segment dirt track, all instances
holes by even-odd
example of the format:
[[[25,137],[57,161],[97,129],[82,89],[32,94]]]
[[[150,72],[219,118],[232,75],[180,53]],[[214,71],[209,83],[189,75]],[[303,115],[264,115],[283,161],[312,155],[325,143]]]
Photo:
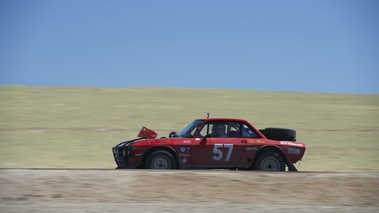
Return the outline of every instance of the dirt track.
[[[379,173],[268,173],[240,171],[189,171],[115,170],[39,170],[17,169],[1,169],[0,174],[0,212],[124,212],[265,212],[269,211],[278,212],[291,212],[295,211],[308,212],[379,212]]]

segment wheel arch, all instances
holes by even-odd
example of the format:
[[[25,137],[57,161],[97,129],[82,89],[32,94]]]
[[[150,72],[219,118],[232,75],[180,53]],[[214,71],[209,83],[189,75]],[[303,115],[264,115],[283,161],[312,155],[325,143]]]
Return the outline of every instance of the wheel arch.
[[[166,151],[173,155],[176,162],[178,166],[179,169],[180,167],[181,169],[182,165],[181,161],[179,161],[179,157],[177,153],[172,147],[166,146],[155,146],[150,148],[143,153],[141,162],[139,168],[144,168],[145,163],[149,155],[156,151],[161,150]]]
[[[282,149],[280,147],[274,146],[264,146],[260,148],[255,155],[252,163],[253,166],[259,156],[260,155],[265,152],[267,152],[272,151],[277,153],[284,159],[285,163],[288,167],[288,170],[291,171],[297,171],[296,167],[293,164],[289,159]]]

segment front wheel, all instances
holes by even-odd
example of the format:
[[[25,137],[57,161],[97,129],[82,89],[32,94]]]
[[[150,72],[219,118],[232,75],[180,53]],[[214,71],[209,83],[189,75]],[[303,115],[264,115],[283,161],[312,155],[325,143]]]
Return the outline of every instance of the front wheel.
[[[285,163],[282,157],[282,156],[275,152],[265,152],[261,154],[260,154],[254,163],[254,166],[253,166],[255,170],[266,171],[285,171]]]
[[[173,155],[166,151],[160,150],[158,151],[156,151],[149,155],[146,161],[145,168],[148,169],[176,169],[177,165],[174,157],[173,156]]]

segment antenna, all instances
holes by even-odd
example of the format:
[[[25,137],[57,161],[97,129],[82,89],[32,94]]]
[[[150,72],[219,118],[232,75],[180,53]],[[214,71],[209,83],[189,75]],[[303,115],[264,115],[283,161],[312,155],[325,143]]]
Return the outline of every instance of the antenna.
[[[207,113],[207,118],[211,117],[210,116],[210,113]]]

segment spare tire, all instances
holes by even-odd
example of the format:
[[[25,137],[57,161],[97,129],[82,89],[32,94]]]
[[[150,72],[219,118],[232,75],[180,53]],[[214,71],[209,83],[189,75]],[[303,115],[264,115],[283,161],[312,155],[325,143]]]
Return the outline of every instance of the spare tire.
[[[259,129],[260,132],[267,137],[265,133],[265,129]]]
[[[292,129],[281,128],[277,128],[269,127],[271,128],[266,128],[263,130],[258,130],[269,139],[275,140],[292,141],[296,141],[296,131]]]

